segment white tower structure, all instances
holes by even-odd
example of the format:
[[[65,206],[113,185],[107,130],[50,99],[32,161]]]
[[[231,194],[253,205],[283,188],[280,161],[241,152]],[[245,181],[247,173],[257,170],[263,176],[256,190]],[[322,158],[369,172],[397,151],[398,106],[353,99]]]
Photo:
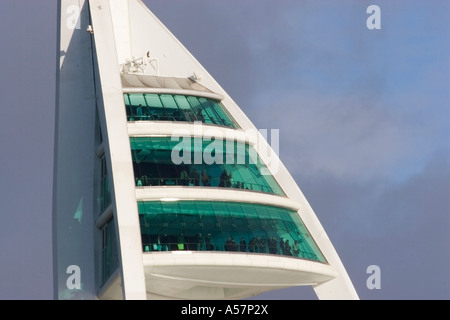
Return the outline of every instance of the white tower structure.
[[[319,299],[359,299],[357,294],[339,257],[321,224],[299,188],[264,137],[227,93],[140,0],[63,0],[59,2],[59,46],[54,183],[54,219],[55,299],[241,299],[276,289],[298,286],[312,286]]]

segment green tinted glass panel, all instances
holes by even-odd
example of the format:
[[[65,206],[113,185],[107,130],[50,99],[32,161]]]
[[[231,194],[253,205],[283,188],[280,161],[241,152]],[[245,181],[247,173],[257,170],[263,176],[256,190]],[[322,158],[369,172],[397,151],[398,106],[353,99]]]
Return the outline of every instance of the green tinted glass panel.
[[[181,109],[190,110],[190,105],[186,97],[186,96],[179,95],[175,95],[174,98],[177,104]]]
[[[197,111],[197,109],[202,108],[201,101],[200,103],[199,98],[192,96],[187,96],[187,99],[191,107],[194,111]]]
[[[173,96],[171,95],[167,95],[163,94],[161,95],[160,96],[161,100],[165,108],[172,109],[178,109],[178,107],[175,101]]]
[[[114,224],[114,220],[110,220],[102,229],[103,236],[102,249],[102,261],[101,280],[104,284],[111,276],[119,266],[118,248],[117,247],[116,234]]]
[[[129,98],[130,103],[132,106],[136,106],[141,105],[146,106],[146,102],[143,95],[130,95]]]
[[[199,121],[206,124],[224,126],[234,128],[238,128],[236,123],[220,102],[209,98],[182,95],[162,94],[151,94],[129,93],[124,95],[128,121],[179,121],[190,122]],[[142,105],[142,110],[137,109],[138,105]]]
[[[228,120],[232,117],[225,111],[225,109],[221,107],[220,103],[215,101],[210,101],[213,109],[221,120],[222,124],[226,126],[233,126],[233,124]]]
[[[212,204],[209,202],[196,202],[196,208],[199,215],[206,215],[210,214],[213,210]]]
[[[190,201],[178,201],[176,202],[139,202],[138,206],[140,218],[142,238],[144,248],[151,248],[151,250],[186,250],[221,251],[237,251],[251,253],[281,255],[327,263],[325,259],[298,215],[295,211],[266,205],[230,202]],[[156,248],[155,243],[162,244]]]
[[[136,137],[130,139],[135,177],[137,186],[146,186],[175,185],[231,188],[269,193],[284,196],[283,192],[273,177],[262,173],[264,166],[258,158],[254,164],[249,154],[253,150],[251,146],[243,147],[242,143],[217,140],[207,141],[197,138],[173,138],[144,137],[140,138]],[[237,150],[244,150],[243,158],[247,161],[237,161]],[[230,159],[234,159],[232,163],[228,163]]]
[[[169,201],[171,202],[165,202],[162,206],[162,213],[167,214],[165,213],[178,214],[179,212],[179,207],[178,202],[173,202]]]
[[[158,95],[154,94],[146,94],[145,97],[147,104],[149,107],[158,108],[163,108],[162,103]]]
[[[156,214],[163,213],[161,202],[138,202],[139,206],[138,211],[143,210],[146,212],[152,212]]]
[[[222,121],[221,121],[216,113],[212,107],[211,103],[209,103],[209,100],[205,98],[199,98],[199,100],[201,104],[203,109],[203,113],[206,114],[211,124],[222,125],[223,125]]]

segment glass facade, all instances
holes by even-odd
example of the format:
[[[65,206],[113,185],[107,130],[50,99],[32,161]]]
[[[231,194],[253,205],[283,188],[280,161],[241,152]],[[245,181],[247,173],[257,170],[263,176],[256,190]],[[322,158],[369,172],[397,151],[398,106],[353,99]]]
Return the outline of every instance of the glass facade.
[[[143,248],[143,252],[158,251],[189,250],[200,251],[229,251],[265,254],[283,255],[326,263],[326,261],[296,212],[292,210],[266,205],[231,202],[196,201],[176,201],[166,202],[156,201],[146,202],[138,202]]]
[[[233,188],[263,192],[284,196],[283,192],[275,180],[271,175],[260,174],[265,167],[258,158],[253,148],[249,145],[233,141],[206,141],[200,138],[186,138],[174,139],[163,137],[135,137],[130,139],[136,186],[148,186],[177,185]]]
[[[178,121],[189,122],[200,121],[206,124],[224,126],[232,128],[238,128],[237,124],[219,101],[208,98],[184,95],[162,94],[152,94],[130,93],[124,95],[127,117],[127,121]]]
[[[102,270],[101,274],[102,280],[102,284],[105,283],[119,266],[119,260],[117,242],[115,229],[114,225],[114,221],[112,218],[102,229],[103,236],[102,247]]]
[[[98,198],[98,204],[100,211],[99,213],[102,213],[111,203],[111,195],[109,181],[108,172],[107,174],[106,160],[104,156],[103,156],[101,160],[101,169],[100,190],[100,194]]]
[[[287,256],[327,263],[296,211],[268,205],[235,202],[183,200],[181,201],[138,201],[138,207],[143,248],[143,252],[184,250],[205,251],[227,251]],[[130,137],[130,143],[136,187],[159,186],[189,186],[242,189],[284,196],[284,192],[273,177],[268,172],[253,147],[248,144],[235,141],[201,137]],[[193,122],[200,121],[206,124],[237,128],[238,126],[219,101],[195,96],[164,94],[133,94],[124,94],[128,121],[176,121]]]

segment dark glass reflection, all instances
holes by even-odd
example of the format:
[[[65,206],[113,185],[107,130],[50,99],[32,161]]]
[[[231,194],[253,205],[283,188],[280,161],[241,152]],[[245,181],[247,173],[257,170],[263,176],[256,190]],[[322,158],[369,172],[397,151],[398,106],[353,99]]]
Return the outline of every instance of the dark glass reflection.
[[[205,251],[229,251],[264,254],[283,255],[322,262],[326,261],[296,212],[291,210],[276,207],[257,204],[226,202],[194,201],[175,201],[171,202],[138,202],[143,248],[144,252],[149,251],[165,251],[182,250]]]
[[[211,141],[198,140],[194,138],[181,138],[172,142],[171,138],[144,137],[142,138],[130,138],[136,186],[172,186],[176,185],[231,188],[264,192],[284,196],[283,192],[275,180],[271,175],[265,175],[261,173],[265,167],[259,160],[251,146],[245,144],[232,141],[228,145],[225,141],[218,143],[214,142],[216,148],[211,148]]]
[[[162,94],[153,94],[131,93],[124,95],[127,117],[127,121],[175,121],[190,122],[199,121],[205,124],[224,126],[234,128],[238,128],[238,126],[231,116],[220,102],[209,98],[182,95]]]
[[[119,266],[119,258],[116,238],[116,234],[114,225],[114,221],[112,218],[102,229],[103,236],[102,249],[102,270],[101,275],[102,283],[106,282]]]

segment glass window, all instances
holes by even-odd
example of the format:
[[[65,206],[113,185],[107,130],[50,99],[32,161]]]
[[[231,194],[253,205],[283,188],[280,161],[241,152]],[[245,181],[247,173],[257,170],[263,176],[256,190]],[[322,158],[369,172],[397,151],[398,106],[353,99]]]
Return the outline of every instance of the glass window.
[[[144,94],[147,105],[148,106],[154,108],[161,108],[162,110],[163,106],[162,103],[158,95],[156,94]]]
[[[172,141],[171,138],[149,137],[137,137],[129,139],[131,145],[136,186],[145,186],[176,185],[231,188],[269,193],[284,196],[283,192],[273,177],[261,174],[261,168],[265,168],[257,158],[258,163],[251,162],[249,153],[253,150],[248,145],[244,148],[241,143],[231,141],[232,151],[227,147],[227,141],[205,141],[200,139],[187,137]],[[246,161],[238,163],[233,153],[238,149],[245,150],[245,157]],[[227,163],[231,157],[233,160],[231,164]]]
[[[195,250],[218,251],[237,251],[262,254],[273,254],[289,256],[327,263],[296,211],[276,207],[257,204],[229,202],[195,201],[178,201],[174,202],[138,202],[144,252],[148,248],[152,250]]]
[[[111,194],[110,190],[109,179],[107,169],[106,158],[103,156],[100,161],[101,161],[101,169],[100,176],[101,174],[100,180],[100,187],[99,194],[97,199],[100,212],[98,213],[102,213],[111,203]]]
[[[215,101],[211,100],[209,101],[212,109],[216,113],[219,118],[222,125],[229,126],[233,126],[233,122],[232,124],[229,120],[231,118],[230,116],[220,104],[218,101]]]
[[[182,121],[189,122],[200,121],[206,124],[224,126],[234,128],[238,128],[236,123],[220,102],[215,100],[201,97],[166,94],[150,94],[130,93],[124,95],[128,121]]]
[[[102,277],[102,283],[105,283],[119,266],[118,250],[117,246],[116,235],[114,224],[114,220],[112,218],[102,229],[103,236],[102,247],[102,269],[101,273]]]
[[[134,95],[129,95],[129,99],[131,106],[137,107],[137,106],[141,105],[146,106],[146,102],[143,95],[142,94],[136,95],[132,94]]]
[[[181,114],[175,101],[172,95],[165,94],[161,94],[160,97],[162,103],[164,108],[163,112],[164,113],[158,116],[160,117],[156,120],[170,121],[174,121],[176,120],[180,121]]]
[[[211,124],[222,125],[224,124],[222,122],[216,113],[214,109],[208,99],[204,98],[199,98],[199,100],[202,106],[203,112],[209,120]]]
[[[163,104],[165,108],[172,109],[178,109],[178,107],[173,96],[168,94],[161,94],[160,97]]]
[[[144,94],[147,106],[148,117],[147,120],[159,120],[159,116],[162,116],[164,113],[164,109],[161,101],[159,96],[156,94]]]
[[[127,121],[134,121],[134,113],[135,115],[134,109],[132,106],[129,95],[125,94],[127,95],[124,95],[125,105],[126,107]]]
[[[180,95],[175,95],[174,98],[178,106],[182,109],[187,110],[191,109],[191,107],[188,101],[186,96]]]

